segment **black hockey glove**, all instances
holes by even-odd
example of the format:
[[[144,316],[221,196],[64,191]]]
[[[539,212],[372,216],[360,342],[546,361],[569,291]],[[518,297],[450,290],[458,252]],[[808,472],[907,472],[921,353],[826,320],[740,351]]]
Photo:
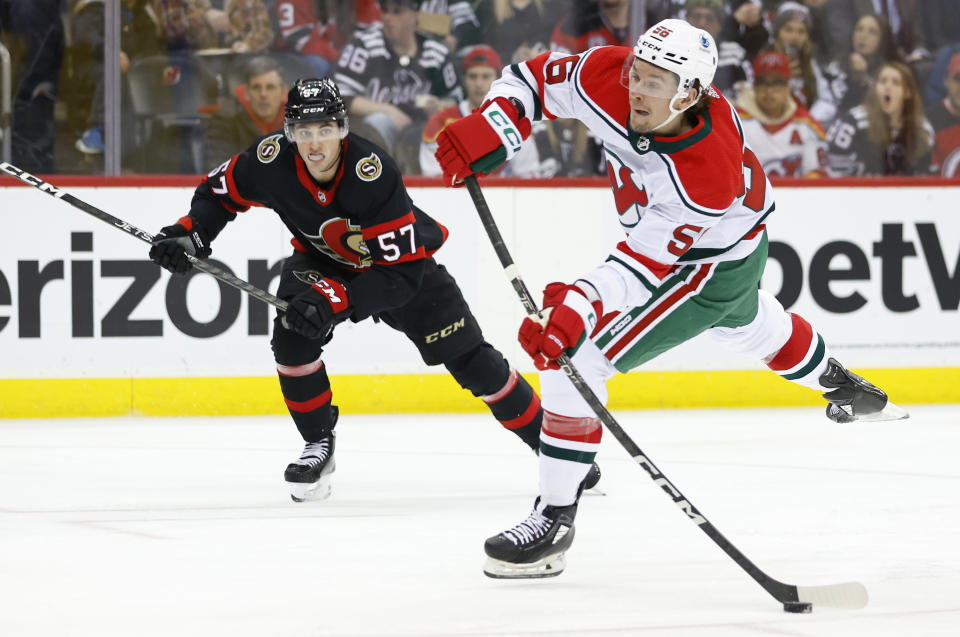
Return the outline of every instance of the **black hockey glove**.
[[[326,337],[337,322],[346,318],[351,312],[346,288],[342,282],[331,278],[323,278],[308,289],[290,300],[287,310],[281,319],[283,326],[307,338],[314,339]]]
[[[154,238],[154,243],[149,252],[150,259],[162,267],[173,273],[182,274],[190,270],[193,266],[187,256],[188,254],[201,259],[208,257],[212,252],[208,238],[200,225],[195,223],[189,216],[184,216],[173,225],[162,228]]]

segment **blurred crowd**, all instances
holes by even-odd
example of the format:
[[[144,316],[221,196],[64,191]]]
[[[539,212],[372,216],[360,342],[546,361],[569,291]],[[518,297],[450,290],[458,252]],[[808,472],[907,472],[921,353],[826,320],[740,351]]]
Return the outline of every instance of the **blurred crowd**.
[[[668,17],[682,18],[713,35],[721,55],[714,85],[738,108],[747,139],[770,176],[823,178],[848,176],[929,175],[960,177],[960,0],[352,0],[120,0],[119,69],[119,140],[106,137],[104,70],[105,0],[0,0],[0,42],[10,55],[10,112],[0,112],[0,135],[13,163],[32,173],[103,173],[106,143],[117,144],[125,173],[206,173],[261,135],[280,128],[287,87],[297,77],[332,75],[347,100],[352,129],[392,152],[406,174],[439,175],[433,152],[441,128],[477,107],[502,68],[548,50],[577,52],[606,43],[631,47],[640,27]],[[585,127],[573,121],[538,121],[522,151],[500,174],[517,177],[587,176],[607,174],[601,148]]]

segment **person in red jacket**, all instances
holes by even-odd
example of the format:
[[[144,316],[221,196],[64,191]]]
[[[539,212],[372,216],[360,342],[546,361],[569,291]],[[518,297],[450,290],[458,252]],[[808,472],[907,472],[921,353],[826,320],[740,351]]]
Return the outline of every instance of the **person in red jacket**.
[[[283,110],[286,100],[287,91],[279,62],[267,56],[260,56],[249,60],[244,69],[245,82],[235,88],[234,96],[223,101],[206,126],[205,165],[209,167],[226,157],[235,155],[245,149],[254,139],[283,127]]]

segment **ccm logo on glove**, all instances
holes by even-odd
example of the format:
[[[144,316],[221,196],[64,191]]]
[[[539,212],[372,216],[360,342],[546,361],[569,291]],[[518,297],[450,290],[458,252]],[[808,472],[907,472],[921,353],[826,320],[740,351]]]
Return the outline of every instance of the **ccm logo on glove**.
[[[351,312],[347,291],[343,283],[335,279],[323,278],[303,292],[291,299],[281,321],[283,326],[307,338],[315,339],[328,337],[336,323],[348,317]]]
[[[348,305],[344,287],[336,281],[331,281],[326,279],[322,279],[311,287],[326,295],[335,312],[346,310]]]

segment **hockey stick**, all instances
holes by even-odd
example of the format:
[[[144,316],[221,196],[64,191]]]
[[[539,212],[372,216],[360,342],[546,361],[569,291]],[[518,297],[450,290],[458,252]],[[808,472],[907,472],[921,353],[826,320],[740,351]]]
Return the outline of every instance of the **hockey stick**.
[[[868,600],[866,588],[859,582],[851,582],[818,586],[797,586],[784,583],[772,578],[759,568],[714,527],[712,523],[681,493],[644,453],[622,428],[593,392],[567,355],[563,354],[556,361],[584,399],[594,411],[608,430],[630,455],[697,526],[774,598],[783,604],[785,610],[791,612],[810,612],[813,605],[850,609],[864,608]],[[505,272],[527,313],[531,318],[540,319],[540,313],[527,288],[506,246],[475,177],[470,175],[465,182],[482,223]]]
[[[0,162],[0,171],[12,176],[101,220],[147,243],[153,244],[154,236],[108,213],[93,206],[33,175],[6,162]],[[227,284],[246,293],[283,311],[287,310],[287,302],[208,262],[187,254],[186,256],[197,269],[208,273]]]

